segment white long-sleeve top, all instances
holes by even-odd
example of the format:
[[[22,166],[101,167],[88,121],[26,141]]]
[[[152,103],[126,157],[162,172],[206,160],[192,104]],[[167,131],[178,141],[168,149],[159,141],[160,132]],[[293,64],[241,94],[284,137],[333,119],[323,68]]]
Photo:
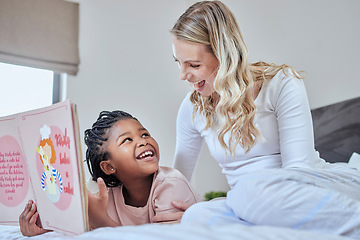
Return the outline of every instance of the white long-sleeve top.
[[[254,121],[255,125],[260,132],[261,136],[258,141],[247,154],[240,146],[237,147],[235,157],[233,157],[221,147],[217,135],[217,127],[205,130],[206,121],[203,115],[197,113],[192,120],[193,106],[190,100],[190,92],[184,99],[178,111],[176,137],[176,148],[174,162],[174,167],[179,170],[190,180],[200,153],[204,139],[207,144],[209,150],[212,156],[217,160],[225,175],[231,188],[236,184],[238,177],[244,174],[264,169],[279,168],[293,168],[300,167],[305,168],[324,167],[329,165],[324,160],[320,158],[318,152],[314,148],[314,143],[313,128],[311,114],[305,87],[303,81],[294,77],[291,71],[287,71],[287,76],[280,70],[275,77],[269,81],[264,83],[255,101],[257,110]],[[229,137],[229,133],[224,137],[227,144]]]

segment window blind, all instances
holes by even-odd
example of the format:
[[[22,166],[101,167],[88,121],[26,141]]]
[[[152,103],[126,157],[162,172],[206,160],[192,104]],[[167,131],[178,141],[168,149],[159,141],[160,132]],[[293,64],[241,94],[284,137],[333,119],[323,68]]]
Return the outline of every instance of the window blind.
[[[76,75],[78,71],[79,59],[78,40],[79,24],[79,4],[63,0],[0,0],[0,61],[2,62],[51,70],[60,73],[67,73],[72,75]]]

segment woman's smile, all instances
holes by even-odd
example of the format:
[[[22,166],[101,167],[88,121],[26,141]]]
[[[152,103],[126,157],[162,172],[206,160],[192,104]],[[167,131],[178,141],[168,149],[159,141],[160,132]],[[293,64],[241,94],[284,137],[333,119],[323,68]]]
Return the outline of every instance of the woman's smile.
[[[200,80],[202,81],[199,81],[193,84],[194,85],[194,89],[199,92],[201,92],[204,88],[205,83],[206,85],[206,81],[204,80]]]

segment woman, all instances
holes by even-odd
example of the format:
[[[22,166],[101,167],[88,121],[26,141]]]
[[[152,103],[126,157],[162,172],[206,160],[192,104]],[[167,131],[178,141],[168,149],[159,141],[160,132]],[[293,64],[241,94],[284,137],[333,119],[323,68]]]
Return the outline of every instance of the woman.
[[[236,222],[258,225],[271,225],[324,232],[360,238],[360,180],[358,171],[339,165],[326,163],[315,151],[311,115],[304,85],[301,76],[289,66],[285,65],[280,66],[263,62],[247,63],[247,49],[234,16],[224,4],[218,1],[202,1],[194,4],[179,18],[171,31],[173,35],[173,54],[180,67],[180,78],[194,84],[194,91],[185,97],[178,112],[177,127],[177,141],[174,165],[190,180],[193,173],[203,140],[207,143],[210,153],[220,164],[231,188],[226,200],[195,204],[187,210],[182,222],[202,222],[206,224]],[[157,216],[159,221],[174,219],[180,215]],[[186,209],[185,205],[177,207]]]

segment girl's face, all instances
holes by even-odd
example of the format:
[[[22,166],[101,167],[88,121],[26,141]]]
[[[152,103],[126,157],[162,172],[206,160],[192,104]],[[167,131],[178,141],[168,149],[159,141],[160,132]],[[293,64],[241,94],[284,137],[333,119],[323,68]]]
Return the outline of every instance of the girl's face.
[[[107,142],[105,146],[110,155],[109,160],[114,170],[117,177],[122,183],[132,181],[141,178],[146,178],[158,170],[159,166],[159,147],[155,139],[151,137],[149,132],[137,121],[133,119],[124,119],[117,122],[110,128]]]
[[[186,80],[192,84],[193,84],[194,89],[204,96],[209,96],[215,92],[213,85],[217,72],[219,64],[218,60],[213,53],[209,50],[208,46],[202,44],[194,43],[188,41],[180,40],[175,37],[173,39],[173,55],[180,68],[180,80]]]

